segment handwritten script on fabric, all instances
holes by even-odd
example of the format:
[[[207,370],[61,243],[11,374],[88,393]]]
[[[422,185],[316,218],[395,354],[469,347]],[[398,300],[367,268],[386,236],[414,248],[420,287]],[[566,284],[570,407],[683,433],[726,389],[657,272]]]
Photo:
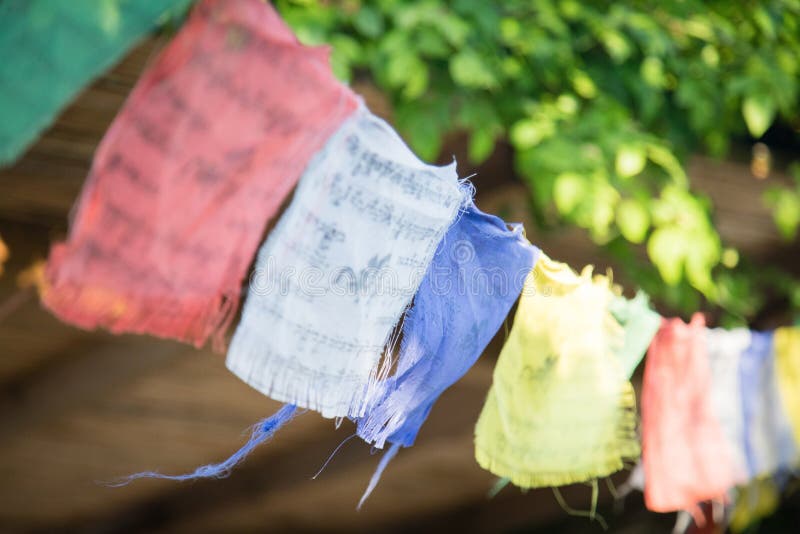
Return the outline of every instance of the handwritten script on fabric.
[[[43,303],[62,319],[85,328],[103,326],[114,332],[146,333],[202,345],[213,335],[217,350],[224,349],[223,334],[238,305],[243,280],[267,221],[274,216],[314,153],[358,105],[358,98],[333,78],[328,63],[328,50],[304,48],[268,4],[257,0],[206,0],[198,5],[178,35],[142,77],[97,150],[67,241],[54,246],[49,259]]]
[[[623,343],[624,331],[608,310],[611,293],[608,279],[599,276],[592,278],[589,267],[579,276],[566,266],[542,255],[526,281],[511,332],[498,360],[492,385],[475,430],[475,457],[482,467],[523,487],[559,486],[606,476],[623,467],[623,460],[638,457],[639,449],[635,428],[635,393],[614,351]]]
[[[305,171],[291,204],[259,252],[255,276],[227,357],[228,368],[248,384],[274,399],[316,410],[326,417],[362,416],[368,387],[377,377],[377,364],[392,331],[416,291],[443,236],[464,203],[454,164],[443,168],[426,165],[417,159],[390,126],[363,108],[343,124]]]

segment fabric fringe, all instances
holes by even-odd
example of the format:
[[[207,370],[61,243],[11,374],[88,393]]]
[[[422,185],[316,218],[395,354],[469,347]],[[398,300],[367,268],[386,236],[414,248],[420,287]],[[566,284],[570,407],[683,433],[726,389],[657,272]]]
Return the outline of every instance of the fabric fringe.
[[[495,367],[493,384],[475,429],[476,459],[483,468],[524,488],[568,485],[605,477],[624,468],[626,460],[635,460],[639,455],[635,394],[626,373],[614,352],[625,333],[607,308],[612,295],[610,278],[592,275],[589,267],[580,275],[543,255],[529,276],[514,321],[514,326]],[[576,330],[584,335],[575,337]]]
[[[377,485],[384,471],[392,459],[396,456],[400,449],[401,445],[395,442],[383,455],[368,485],[357,506],[357,510],[360,510],[365,502],[369,497]]]
[[[319,412],[325,418],[338,417],[343,411],[349,417],[358,417],[363,413],[365,401],[364,395],[365,385],[361,379],[348,380],[343,376],[325,374],[317,370],[304,368],[301,372],[297,372],[299,363],[269,353],[265,354],[261,337],[244,332],[240,329],[237,333],[236,349],[237,353],[235,359],[229,356],[226,362],[227,368],[239,378],[263,394],[277,401],[304,407]]]
[[[40,298],[43,305],[61,320],[87,330],[93,330],[101,327],[114,334],[130,333],[151,335],[156,337],[181,341],[200,349],[210,338],[214,352],[223,353],[226,349],[226,333],[236,315],[240,299],[238,293],[221,294],[213,299],[200,299],[196,302],[188,302],[184,299],[152,298],[132,293],[123,293],[115,289],[79,284],[61,284],[54,282],[50,273],[58,272],[60,264],[55,246],[48,264],[48,275],[40,291]]]
[[[126,485],[134,480],[144,478],[155,478],[182,481],[206,478],[224,478],[230,475],[233,469],[240,463],[256,448],[273,437],[275,433],[298,414],[296,406],[286,404],[272,416],[254,425],[249,441],[225,461],[215,464],[210,464],[199,467],[191,473],[180,475],[168,475],[153,471],[147,471],[133,474],[125,477],[120,481],[109,485],[113,487],[118,487]]]
[[[619,454],[606,454],[604,458],[595,460],[592,471],[549,473],[535,472],[521,473],[518,466],[510,466],[491,453],[475,444],[475,456],[478,463],[482,468],[504,479],[508,479],[515,485],[521,488],[555,487],[587,482],[608,476],[623,469],[626,461],[635,461],[642,453],[638,442],[636,404],[636,396],[631,384],[626,382],[620,395],[619,418],[616,434],[618,438],[614,448],[608,447]]]

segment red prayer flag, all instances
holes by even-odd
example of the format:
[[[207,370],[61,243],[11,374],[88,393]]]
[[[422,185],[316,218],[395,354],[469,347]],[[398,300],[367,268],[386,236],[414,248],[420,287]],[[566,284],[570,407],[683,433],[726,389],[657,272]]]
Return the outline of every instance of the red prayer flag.
[[[268,221],[274,217],[314,153],[359,104],[359,98],[331,75],[328,47],[303,47],[270,5],[260,0],[205,0],[199,3],[180,32],[141,78],[96,151],[91,171],[78,202],[67,241],[52,247],[42,297],[44,304],[63,320],[85,328],[104,327],[114,332],[146,333],[202,345],[213,335],[215,349],[224,350],[223,335],[238,306],[242,283]]]
[[[705,323],[702,315],[697,313],[687,325],[680,319],[663,319],[661,328],[654,338],[647,354],[642,393],[642,443],[645,478],[645,503],[650,510],[661,512],[685,510],[698,514],[700,502],[715,499],[725,499],[725,494],[734,484],[734,469],[728,445],[719,421],[714,414],[709,395],[712,377],[705,342]]]

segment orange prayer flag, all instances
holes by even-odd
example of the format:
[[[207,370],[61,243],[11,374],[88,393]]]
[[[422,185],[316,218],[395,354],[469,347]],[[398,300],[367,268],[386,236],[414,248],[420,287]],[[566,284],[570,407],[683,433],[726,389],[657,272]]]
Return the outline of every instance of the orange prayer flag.
[[[733,486],[735,474],[730,450],[721,426],[714,413],[709,394],[712,379],[706,349],[704,320],[701,314],[695,314],[690,323],[686,325],[681,319],[664,319],[661,328],[654,338],[647,355],[642,389],[642,430],[643,462],[645,474],[645,501],[648,508],[655,511],[697,510],[696,506],[699,502],[715,499],[724,499],[726,492]]]

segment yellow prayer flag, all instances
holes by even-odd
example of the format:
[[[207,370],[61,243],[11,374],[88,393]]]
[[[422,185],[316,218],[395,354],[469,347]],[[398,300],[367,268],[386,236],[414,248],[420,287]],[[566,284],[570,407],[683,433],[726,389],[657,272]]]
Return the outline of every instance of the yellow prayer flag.
[[[638,457],[640,449],[636,434],[635,401],[634,391],[614,351],[623,344],[624,331],[608,310],[612,295],[609,278],[592,275],[590,266],[579,276],[565,264],[553,261],[542,255],[526,281],[511,332],[496,365],[493,384],[476,427],[475,444],[477,461],[484,468],[524,488],[565,485],[606,476],[622,468],[624,459]]]
[[[800,328],[792,327],[783,327],[775,330],[774,338],[775,372],[778,384],[778,388],[784,409],[793,429],[795,443],[800,443]]]
[[[745,531],[757,521],[772,514],[778,507],[780,503],[780,491],[774,480],[770,477],[762,477],[751,480],[748,484],[737,489],[733,508],[731,512],[729,525],[732,532],[737,533]]]

